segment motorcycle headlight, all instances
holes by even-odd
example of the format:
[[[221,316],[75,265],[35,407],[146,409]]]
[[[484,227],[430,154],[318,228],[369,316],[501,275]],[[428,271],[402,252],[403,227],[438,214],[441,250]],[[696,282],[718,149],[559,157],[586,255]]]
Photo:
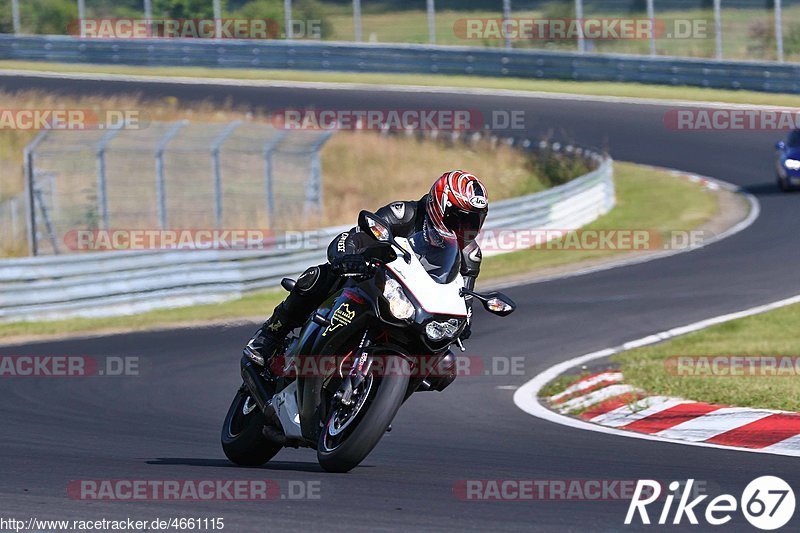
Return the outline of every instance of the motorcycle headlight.
[[[431,340],[438,341],[444,338],[453,338],[457,333],[460,326],[459,320],[455,319],[450,319],[444,322],[436,321],[432,321],[427,324],[425,328],[426,335]]]
[[[787,159],[784,161],[784,165],[787,169],[792,170],[800,170],[800,160],[792,159]]]
[[[386,279],[383,292],[383,296],[387,301],[389,305],[389,309],[392,315],[399,319],[405,320],[414,316],[415,311],[415,307],[406,295],[402,287],[398,281],[386,274]]]

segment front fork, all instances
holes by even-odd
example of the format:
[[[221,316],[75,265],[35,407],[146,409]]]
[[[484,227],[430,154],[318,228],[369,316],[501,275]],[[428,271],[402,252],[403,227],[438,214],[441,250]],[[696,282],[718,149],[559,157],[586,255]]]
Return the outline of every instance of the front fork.
[[[373,361],[373,357],[367,349],[369,342],[368,336],[369,330],[365,330],[356,352],[358,359],[354,361],[347,375],[343,374],[344,360],[339,368],[340,376],[343,380],[341,385],[338,390],[334,395],[333,400],[346,406],[352,405],[353,401],[353,392],[361,386],[366,379],[371,369]]]

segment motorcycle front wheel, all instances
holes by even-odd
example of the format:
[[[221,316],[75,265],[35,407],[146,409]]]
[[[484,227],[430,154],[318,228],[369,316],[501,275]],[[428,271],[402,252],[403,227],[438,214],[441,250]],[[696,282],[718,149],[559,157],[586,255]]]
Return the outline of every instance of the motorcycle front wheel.
[[[387,362],[386,368],[401,369],[389,375],[380,376],[370,373],[353,396],[355,401],[349,406],[337,405],[331,412],[320,435],[317,450],[318,463],[328,472],[348,472],[359,464],[376,446],[386,431],[403,402],[408,385],[410,373],[409,363],[402,356],[386,356]],[[394,357],[397,361],[387,361]]]

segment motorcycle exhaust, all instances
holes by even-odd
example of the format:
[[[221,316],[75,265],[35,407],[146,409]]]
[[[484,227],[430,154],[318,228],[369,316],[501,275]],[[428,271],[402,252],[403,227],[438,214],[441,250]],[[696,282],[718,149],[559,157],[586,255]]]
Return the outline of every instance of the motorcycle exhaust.
[[[268,413],[269,403],[273,395],[268,391],[261,378],[257,369],[251,360],[243,355],[241,362],[241,376],[250,394],[262,412]]]

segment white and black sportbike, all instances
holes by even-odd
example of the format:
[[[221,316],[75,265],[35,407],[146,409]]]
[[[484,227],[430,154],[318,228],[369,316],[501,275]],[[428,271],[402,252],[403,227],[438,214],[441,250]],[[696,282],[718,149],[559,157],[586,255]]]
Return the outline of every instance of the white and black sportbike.
[[[344,279],[335,292],[311,315],[296,337],[290,337],[267,370],[243,356],[241,363],[243,383],[231,405],[222,430],[222,446],[227,457],[236,464],[254,466],[265,464],[284,447],[308,447],[316,449],[319,463],[328,472],[346,472],[357,466],[375,447],[391,423],[402,403],[414,392],[435,389],[437,362],[452,357],[451,344],[462,346],[459,337],[468,319],[467,297],[480,301],[487,310],[502,317],[512,313],[516,306],[508,297],[496,292],[482,294],[466,289],[459,270],[460,252],[456,243],[431,244],[422,231],[407,238],[394,238],[387,222],[364,210],[359,217],[359,228],[372,238],[364,252],[374,269],[374,276]],[[283,287],[290,290],[294,282],[284,278]]]

